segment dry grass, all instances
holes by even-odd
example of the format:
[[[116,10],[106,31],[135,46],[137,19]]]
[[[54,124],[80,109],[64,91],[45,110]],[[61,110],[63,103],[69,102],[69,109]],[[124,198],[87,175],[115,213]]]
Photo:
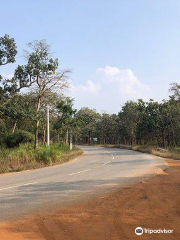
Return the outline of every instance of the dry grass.
[[[175,159],[176,160],[180,160],[180,148],[175,148],[165,149],[165,151],[158,150],[158,147],[152,146],[134,145],[135,146],[123,145],[119,144],[111,145],[107,144],[109,145],[103,145],[101,146],[112,148],[119,148],[131,150],[138,151],[145,153],[147,153],[151,154],[165,158]]]
[[[38,149],[34,150],[32,145],[28,144],[24,144],[17,148],[9,148],[1,149],[0,154],[0,173],[13,172],[22,171],[24,170],[35,169],[48,166],[60,164],[68,161],[78,156],[82,155],[83,151],[77,148],[75,148],[71,151],[69,151],[69,146],[66,145],[54,144],[49,148],[44,146],[40,146]]]
[[[77,157],[82,155],[83,153],[84,152],[80,149],[76,148],[70,152],[66,153],[64,153],[61,157],[61,163],[67,162]]]

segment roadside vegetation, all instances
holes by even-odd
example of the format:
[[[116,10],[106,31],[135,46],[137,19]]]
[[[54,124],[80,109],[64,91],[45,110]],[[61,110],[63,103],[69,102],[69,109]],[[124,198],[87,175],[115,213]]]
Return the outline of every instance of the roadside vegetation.
[[[72,142],[72,132],[75,127],[74,115],[76,111],[73,107],[73,99],[64,96],[63,91],[68,88],[68,80],[70,72],[68,69],[60,70],[58,64],[58,59],[53,57],[49,46],[45,40],[35,41],[28,44],[28,48],[24,52],[25,61],[23,65],[18,65],[15,69],[14,74],[11,78],[3,77],[0,73],[0,173],[18,171],[37,168],[61,163],[65,162],[82,154],[82,151],[74,147],[70,149],[70,142]],[[0,37],[0,67],[6,65],[16,63],[17,48],[15,40],[8,35]],[[47,118],[46,113],[47,105],[50,110],[50,146],[47,145]]]
[[[171,85],[170,91],[171,93],[169,100],[163,100],[160,104],[152,99],[145,103],[141,98],[137,101],[129,101],[124,104],[118,114],[106,114],[108,113],[98,114],[95,110],[86,108],[80,110],[77,114],[77,118],[82,120],[80,122],[82,123],[79,136],[80,141],[84,144],[97,144],[114,147],[121,147],[143,152],[150,153],[158,156],[180,160],[180,89],[180,85],[176,83]]]
[[[127,146],[132,149],[146,152],[169,158],[180,159],[180,85],[176,83],[172,83],[170,89],[170,98],[161,102],[157,102],[152,99],[146,102],[141,99],[137,101],[129,101],[119,108],[119,114],[98,113],[96,110],[85,107],[77,111],[72,104],[74,100],[69,97],[65,96],[64,92],[69,86],[69,77],[72,72],[68,69],[60,69],[58,59],[52,54],[50,46],[44,40],[29,42],[27,49],[24,52],[24,65],[16,65],[13,76],[11,77],[6,77],[0,72],[0,172],[15,171],[49,165],[65,161],[75,155],[80,155],[80,150],[74,149],[71,151],[67,149],[73,144],[97,144],[122,146]],[[8,35],[0,37],[0,70],[5,65],[16,63],[17,48],[15,40]],[[47,105],[50,110],[50,148],[47,144]]]
[[[0,173],[19,171],[31,169],[34,169],[47,166],[50,166],[63,163],[81,155],[83,151],[79,149],[74,147],[70,152],[69,145],[63,144],[53,144],[49,147],[42,145],[38,146],[38,148],[34,150],[33,144],[26,143],[28,144],[22,144],[18,147],[12,148],[3,148],[0,152]]]
[[[130,145],[112,144],[105,144],[107,145],[102,145],[100,146],[111,148],[118,148],[131,150],[135,151],[139,151],[139,152],[152,154],[160,157],[172,159],[176,160],[180,160],[180,147],[174,147],[166,148],[166,149],[155,146],[145,145]]]

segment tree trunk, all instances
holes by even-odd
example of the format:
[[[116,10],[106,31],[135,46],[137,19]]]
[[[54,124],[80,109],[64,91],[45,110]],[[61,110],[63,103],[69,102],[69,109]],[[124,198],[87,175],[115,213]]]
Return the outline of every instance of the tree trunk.
[[[12,132],[14,133],[17,125],[17,119],[14,124]]]
[[[43,124],[43,144],[47,143],[46,142],[46,131],[45,124]]]
[[[88,135],[88,144],[92,143],[91,142],[91,132],[89,130]]]
[[[40,109],[41,103],[41,98],[42,97],[38,96],[38,101],[36,113],[37,114],[36,118],[37,116],[36,124],[35,137],[34,148],[35,150],[38,146],[38,134],[39,124],[40,122],[38,118],[38,114]]]
[[[106,144],[105,136],[103,136],[103,144]]]
[[[35,137],[35,141],[34,146],[35,150],[38,146],[38,132],[39,124],[39,120],[37,120],[36,123]]]
[[[71,151],[73,146],[72,143],[72,129],[70,129],[70,149]]]
[[[67,128],[66,135],[66,144],[68,144],[69,132]]]

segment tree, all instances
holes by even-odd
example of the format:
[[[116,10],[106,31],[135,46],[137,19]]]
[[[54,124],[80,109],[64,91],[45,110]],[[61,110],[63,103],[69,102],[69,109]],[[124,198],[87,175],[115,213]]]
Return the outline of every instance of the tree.
[[[58,130],[62,130],[65,129],[66,133],[66,143],[68,143],[69,135],[69,130],[70,132],[70,138],[72,138],[72,129],[76,126],[74,117],[76,112],[76,109],[73,108],[73,99],[72,99],[68,97],[61,96],[61,97],[57,103],[57,107],[56,105],[58,115],[57,120],[54,125],[54,128]]]
[[[169,91],[173,93],[170,97],[172,99],[176,99],[174,100],[180,101],[180,84],[176,83],[171,83],[170,86],[171,86],[169,90]]]
[[[118,114],[120,119],[120,124],[123,125],[124,128],[128,139],[128,143],[131,144],[135,144],[136,142],[136,133],[138,122],[139,113],[138,111],[138,107],[137,103],[132,101],[127,101],[123,107],[122,106],[122,111]]]
[[[91,144],[93,137],[93,133],[95,133],[96,127],[97,122],[100,120],[100,114],[98,113],[93,109],[85,108],[83,108],[79,110],[76,115],[76,120],[81,129],[81,137],[86,143]]]
[[[118,118],[116,114],[111,114],[103,113],[101,116],[100,120],[97,123],[96,131],[97,131],[99,142],[105,144],[112,144],[117,142],[118,140]]]
[[[17,49],[16,44],[14,38],[10,38],[9,35],[6,34],[5,36],[0,38],[0,66],[5,65],[9,63],[14,63],[15,61],[15,57],[17,53]]]
[[[18,66],[15,72],[15,80],[16,88],[20,89],[23,87],[35,87],[35,90],[37,93],[36,120],[35,141],[34,148],[38,147],[38,133],[40,120],[39,118],[41,105],[45,96],[51,92],[56,92],[60,93],[63,89],[67,87],[67,82],[69,70],[58,71],[58,59],[53,59],[50,51],[50,47],[45,41],[41,40],[42,41],[35,41],[28,44],[30,51],[25,51],[25,55],[27,60],[27,64],[23,66]],[[16,85],[18,81],[18,86]]]
[[[2,36],[0,39],[0,66],[1,66],[16,62],[15,61],[15,57],[17,53],[17,47],[14,38],[10,38],[9,35],[5,34],[3,38]],[[6,124],[3,118],[4,116],[4,109],[3,103],[6,102],[6,92],[5,85],[7,80],[3,80],[3,78],[1,74],[0,75],[0,102],[1,100],[0,109],[0,119],[1,117],[0,126],[0,143],[2,146],[2,141],[3,135],[7,129],[6,128]]]
[[[6,65],[10,63],[14,63],[15,61],[15,57],[17,53],[17,47],[14,38],[10,38],[7,34],[3,36],[5,37],[1,37],[0,40],[0,66]],[[0,100],[3,101],[4,101],[7,94],[6,83],[11,80],[7,79],[3,80],[3,78],[1,74],[0,75],[0,83],[3,83],[0,86]]]

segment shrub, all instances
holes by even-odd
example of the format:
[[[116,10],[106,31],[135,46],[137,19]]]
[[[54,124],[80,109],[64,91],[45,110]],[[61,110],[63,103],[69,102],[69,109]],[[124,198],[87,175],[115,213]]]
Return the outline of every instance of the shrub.
[[[48,147],[43,146],[39,146],[35,151],[34,154],[35,152],[35,159],[38,161],[42,161],[46,163],[47,164],[49,164],[51,162],[50,157],[50,148]]]
[[[17,130],[17,131],[13,133],[9,133],[5,138],[5,142],[7,147],[14,147],[18,146],[22,143],[26,143],[31,142],[34,140],[34,135],[29,132],[21,130]]]
[[[51,165],[53,163],[60,161],[60,157],[62,154],[62,152],[67,152],[64,149],[60,148],[61,147],[57,144],[54,144],[49,147],[45,146],[39,146],[35,151],[35,156],[36,160],[41,161],[42,161],[46,164]]]
[[[65,152],[69,152],[69,144],[67,144],[62,142],[58,144],[56,144],[56,146],[57,148],[63,150]]]

